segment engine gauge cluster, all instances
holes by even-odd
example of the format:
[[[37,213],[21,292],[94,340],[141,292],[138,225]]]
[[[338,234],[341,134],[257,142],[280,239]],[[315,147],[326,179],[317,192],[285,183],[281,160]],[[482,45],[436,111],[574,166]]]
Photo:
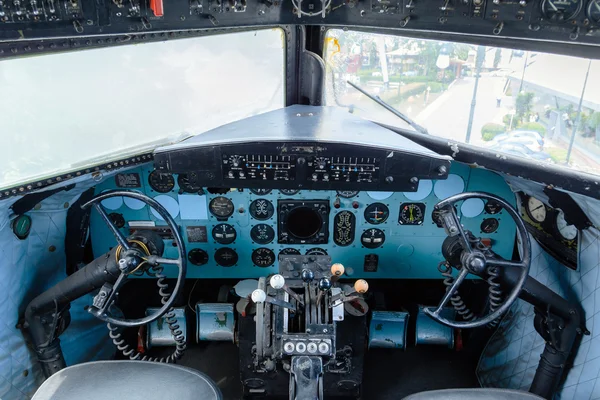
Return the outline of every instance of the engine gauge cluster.
[[[525,220],[528,231],[545,250],[567,266],[573,269],[577,269],[577,245],[579,233],[578,228],[574,225],[569,224],[565,216],[565,211],[571,211],[567,206],[564,210],[558,208],[554,208],[546,204],[538,198],[521,194],[522,204],[522,210],[521,214]]]

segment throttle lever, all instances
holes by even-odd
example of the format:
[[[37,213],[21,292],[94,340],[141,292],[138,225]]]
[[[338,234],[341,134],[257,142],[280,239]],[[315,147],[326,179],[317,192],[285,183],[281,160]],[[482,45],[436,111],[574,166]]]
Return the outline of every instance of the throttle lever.
[[[285,282],[285,278],[280,274],[274,274],[270,279],[270,283],[271,287],[277,290],[282,289],[298,302],[299,304],[304,305],[304,302],[300,296],[295,292],[289,288]]]
[[[289,309],[295,312],[297,308],[293,304],[286,301],[280,300],[267,295],[265,291],[261,289],[256,289],[251,293],[251,298],[254,303],[261,303],[265,302],[281,307]]]

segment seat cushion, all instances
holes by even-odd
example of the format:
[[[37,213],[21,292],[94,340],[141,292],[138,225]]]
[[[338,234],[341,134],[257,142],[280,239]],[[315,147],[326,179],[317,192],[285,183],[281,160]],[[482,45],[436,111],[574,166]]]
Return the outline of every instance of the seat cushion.
[[[403,400],[544,400],[540,397],[528,392],[514,390],[500,389],[482,388],[480,389],[452,389],[429,391],[417,393],[404,398]]]
[[[99,400],[116,399],[139,400],[165,400],[169,399],[186,400],[222,400],[220,391],[210,378],[197,371],[176,365],[141,361],[132,361],[118,360],[116,361],[99,361],[75,365],[62,370],[47,379],[36,392],[31,400]]]

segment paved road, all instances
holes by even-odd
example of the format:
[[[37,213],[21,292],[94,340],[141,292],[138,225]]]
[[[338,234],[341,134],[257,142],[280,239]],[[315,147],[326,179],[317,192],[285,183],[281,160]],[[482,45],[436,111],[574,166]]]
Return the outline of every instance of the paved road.
[[[432,135],[439,136],[464,142],[466,138],[469,116],[475,82],[474,78],[469,77],[458,80],[443,94],[416,116],[417,121],[427,127]],[[482,145],[486,144],[481,138],[481,129],[484,124],[491,122],[502,123],[502,117],[509,112],[508,106],[512,105],[512,98],[503,98],[501,108],[496,107],[496,97],[502,90],[504,79],[500,77],[481,77],[479,81],[476,103],[471,135],[470,143],[477,145]]]

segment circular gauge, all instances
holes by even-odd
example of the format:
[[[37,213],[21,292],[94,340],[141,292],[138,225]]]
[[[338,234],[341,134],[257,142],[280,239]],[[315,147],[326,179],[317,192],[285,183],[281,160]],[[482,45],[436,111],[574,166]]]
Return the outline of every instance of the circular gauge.
[[[224,197],[220,196],[212,199],[209,204],[209,210],[215,217],[220,218],[227,218],[233,214],[234,210],[234,206],[231,200]]]
[[[555,220],[554,224],[557,232],[560,237],[565,240],[573,240],[577,237],[578,231],[577,227],[573,225],[569,225],[565,218],[563,210],[558,210]]]
[[[385,240],[385,235],[383,231],[379,229],[373,228],[364,231],[361,237],[361,242],[364,247],[371,249],[379,247],[384,244]]]
[[[250,192],[257,195],[266,195],[270,193],[271,193],[272,189],[260,189],[252,188],[254,189],[250,189]]]
[[[389,215],[389,210],[387,206],[381,203],[373,203],[366,208],[364,212],[364,216],[366,221],[371,224],[380,224],[384,222],[388,219]]]
[[[180,193],[197,193],[201,191],[202,187],[193,183],[190,182],[189,175],[187,174],[179,174],[177,178],[177,183],[180,189]]]
[[[300,255],[301,253],[300,251],[294,248],[284,248],[279,252],[279,256],[284,255]]]
[[[224,267],[229,267],[233,266],[237,263],[238,259],[238,255],[234,250],[230,248],[225,247],[219,249],[215,251],[214,258],[217,264]]]
[[[115,227],[120,228],[124,227],[125,223],[125,220],[122,214],[118,213],[110,213],[108,216]]]
[[[359,191],[348,191],[350,190],[344,191],[338,190],[336,192],[339,197],[347,198],[351,198],[356,196],[357,194],[358,196]]]
[[[280,193],[284,195],[289,196],[297,194],[300,190],[298,189],[279,189]]]
[[[423,224],[424,218],[425,208],[425,204],[421,203],[405,203],[400,205],[400,209],[398,223],[401,225],[419,225]]]
[[[209,258],[207,253],[204,250],[195,248],[197,249],[193,249],[188,252],[188,261],[194,265],[199,266],[203,265],[207,263]]]
[[[581,11],[583,0],[542,0],[541,5],[541,11],[545,18],[550,21],[557,22],[567,21],[573,19]]]
[[[527,201],[526,207],[526,211],[529,217],[534,221],[540,223],[544,222],[546,218],[547,214],[547,210],[545,205],[539,200],[534,197],[530,197]]]
[[[588,18],[595,24],[600,24],[600,0],[591,0],[588,5],[586,12]]]
[[[488,218],[483,220],[480,226],[481,231],[485,233],[492,233],[496,231],[498,229],[499,225],[499,221],[495,218]]]
[[[172,190],[175,185],[175,181],[173,175],[169,173],[162,173],[158,171],[154,171],[148,176],[148,181],[152,189],[157,192],[162,193],[166,193]]]
[[[12,223],[12,229],[14,234],[18,239],[23,240],[29,236],[31,229],[32,224],[32,220],[30,216],[23,214],[14,219]]]
[[[310,248],[312,249],[308,249],[305,254],[308,255],[313,255],[324,256],[328,255],[327,251],[325,249],[319,248]]]
[[[494,215],[502,211],[502,207],[500,204],[493,200],[488,200],[486,204],[485,205],[484,209],[486,213]]]
[[[223,244],[228,244],[232,243],[236,240],[237,234],[235,229],[232,225],[223,223],[215,226],[212,230],[212,236],[214,240],[218,243]]]
[[[251,228],[250,234],[251,238],[255,243],[262,244],[267,244],[273,241],[275,234],[274,229],[270,225],[264,224],[258,224]]]
[[[269,201],[265,199],[255,199],[250,205],[249,210],[250,214],[254,219],[261,220],[266,220],[272,217],[274,213],[274,208],[273,204]]]
[[[275,257],[274,253],[271,249],[265,248],[258,248],[252,252],[252,256],[251,257],[252,261],[256,266],[261,267],[268,267],[272,265],[275,261]]]

